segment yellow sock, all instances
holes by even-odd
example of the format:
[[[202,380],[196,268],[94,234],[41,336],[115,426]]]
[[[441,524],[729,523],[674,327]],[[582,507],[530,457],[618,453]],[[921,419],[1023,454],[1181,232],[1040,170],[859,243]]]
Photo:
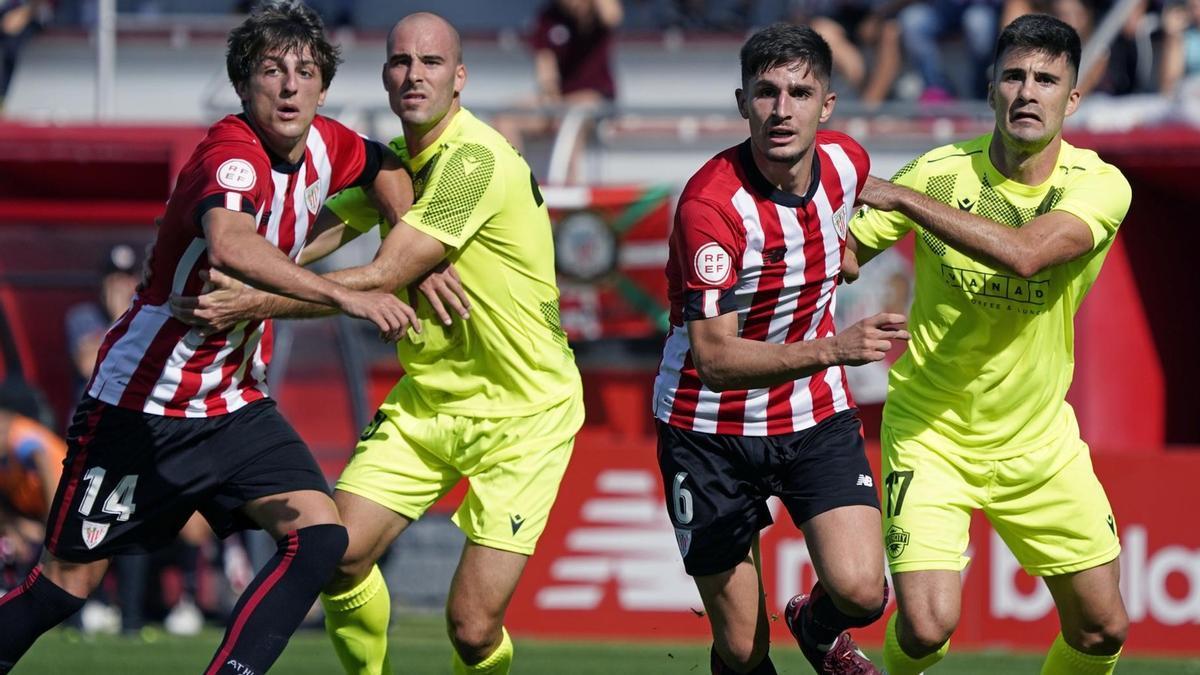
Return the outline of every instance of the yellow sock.
[[[350,675],[390,675],[391,670],[387,654],[387,631],[390,618],[390,599],[384,579],[379,569],[376,565],[366,579],[353,589],[342,594],[331,596],[321,594],[320,599],[325,612],[325,626],[335,651],[345,670]]]
[[[1109,675],[1114,672],[1121,651],[1111,655],[1091,655],[1080,652],[1066,643],[1061,633],[1059,633],[1049,651],[1041,670],[1041,675]]]
[[[949,640],[937,651],[919,659],[914,659],[904,652],[898,641],[896,630],[898,612],[892,614],[887,624],[886,629],[883,658],[884,670],[888,675],[919,675],[943,659],[949,650]]]
[[[508,675],[513,659],[514,648],[509,635],[502,626],[502,640],[498,647],[482,661],[473,665],[467,665],[455,651],[453,655],[453,671],[455,675]]]

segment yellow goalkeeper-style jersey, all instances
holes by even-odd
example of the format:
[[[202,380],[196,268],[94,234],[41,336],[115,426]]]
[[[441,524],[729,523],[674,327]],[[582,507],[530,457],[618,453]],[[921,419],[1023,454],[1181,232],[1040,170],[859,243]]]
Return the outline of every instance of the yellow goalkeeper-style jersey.
[[[462,108],[434,144],[412,158],[401,136],[390,143],[413,175],[415,202],[403,221],[452,248],[447,260],[457,269],[471,302],[471,317],[443,327],[423,295],[416,306],[423,332],[398,342],[397,354],[407,374],[401,384],[412,387],[431,408],[442,413],[480,417],[510,417],[536,413],[580,392],[579,374],[560,322],[551,223],[542,195],[527,163],[499,133]],[[389,230],[361,188],[344,191],[326,204],[352,228],[366,231],[378,224]]]
[[[914,264],[917,287],[908,322],[912,338],[905,353],[891,368],[883,421],[899,438],[914,437],[931,447],[980,459],[998,459],[1018,455],[1079,431],[1073,410],[1065,399],[1074,368],[1074,315],[1094,281],[1130,204],[1131,190],[1123,175],[1092,152],[1063,142],[1054,173],[1041,185],[1029,186],[1006,179],[990,162],[989,135],[935,149],[903,166],[892,181],[924,193],[941,202],[1015,228],[1053,209],[1071,213],[1087,224],[1093,235],[1093,250],[1075,259],[1046,269],[1026,280],[1006,269],[996,269],[962,253],[900,213],[865,209],[852,220],[851,232],[863,246],[884,250],[913,229],[916,233]]]

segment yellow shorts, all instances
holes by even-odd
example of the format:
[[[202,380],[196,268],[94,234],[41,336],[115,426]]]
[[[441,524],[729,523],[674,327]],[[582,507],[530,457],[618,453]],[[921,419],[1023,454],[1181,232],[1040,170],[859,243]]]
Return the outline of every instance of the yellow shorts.
[[[471,541],[485,546],[528,555],[533,552],[543,530],[573,449],[574,436],[583,422],[582,396],[579,392],[537,414],[512,418],[485,418],[436,413],[408,388],[397,384],[366,429],[335,488],[367,498],[415,521],[464,476],[469,480],[469,490],[452,519]]]
[[[1120,551],[1115,521],[1105,491],[1094,474],[1087,445],[1077,437],[1004,460],[976,460],[929,447],[912,438],[898,439],[886,428],[882,432],[883,526],[885,548],[892,573],[922,570],[962,570],[966,565],[971,511],[981,509],[1027,573],[1036,576],[1054,576],[1088,569],[1116,559]]]

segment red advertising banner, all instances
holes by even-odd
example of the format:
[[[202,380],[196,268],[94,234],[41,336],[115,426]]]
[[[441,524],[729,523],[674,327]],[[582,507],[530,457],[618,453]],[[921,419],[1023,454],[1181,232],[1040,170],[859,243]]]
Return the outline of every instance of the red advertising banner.
[[[507,614],[510,626],[527,635],[629,639],[709,639],[708,625],[691,579],[684,573],[672,528],[666,515],[653,438],[586,430],[578,438],[574,458],[561,489],[554,513]],[[1192,516],[1200,510],[1200,494],[1192,486],[1200,470],[1200,452],[1157,455],[1097,455],[1092,458],[1115,511],[1122,540],[1122,589],[1133,624],[1126,651],[1145,653],[1193,652],[1200,643],[1200,535]],[[954,638],[956,648],[1008,647],[1038,650],[1048,647],[1058,629],[1052,600],[1043,583],[1027,576],[981,516],[972,525],[969,565],[964,572],[963,616]],[[769,613],[778,614],[791,596],[812,586],[814,572],[802,537],[777,501],[772,508],[777,522],[762,533],[762,549]],[[855,633],[862,644],[881,644],[881,623]],[[790,639],[782,620],[773,623],[773,639],[783,644]],[[878,447],[869,452],[877,468]]]

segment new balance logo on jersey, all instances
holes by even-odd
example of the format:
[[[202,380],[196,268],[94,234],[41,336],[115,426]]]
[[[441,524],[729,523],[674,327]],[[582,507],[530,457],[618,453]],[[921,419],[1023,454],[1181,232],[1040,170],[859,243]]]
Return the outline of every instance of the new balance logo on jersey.
[[[524,519],[520,514],[510,514],[510,523],[513,535],[515,535],[521,527],[523,525]]]
[[[864,474],[859,474],[856,482],[856,486],[874,487],[873,480],[872,476]]]
[[[777,247],[764,250],[763,255],[763,259],[765,263],[772,264],[778,263],[783,261],[786,255],[786,247]]]

